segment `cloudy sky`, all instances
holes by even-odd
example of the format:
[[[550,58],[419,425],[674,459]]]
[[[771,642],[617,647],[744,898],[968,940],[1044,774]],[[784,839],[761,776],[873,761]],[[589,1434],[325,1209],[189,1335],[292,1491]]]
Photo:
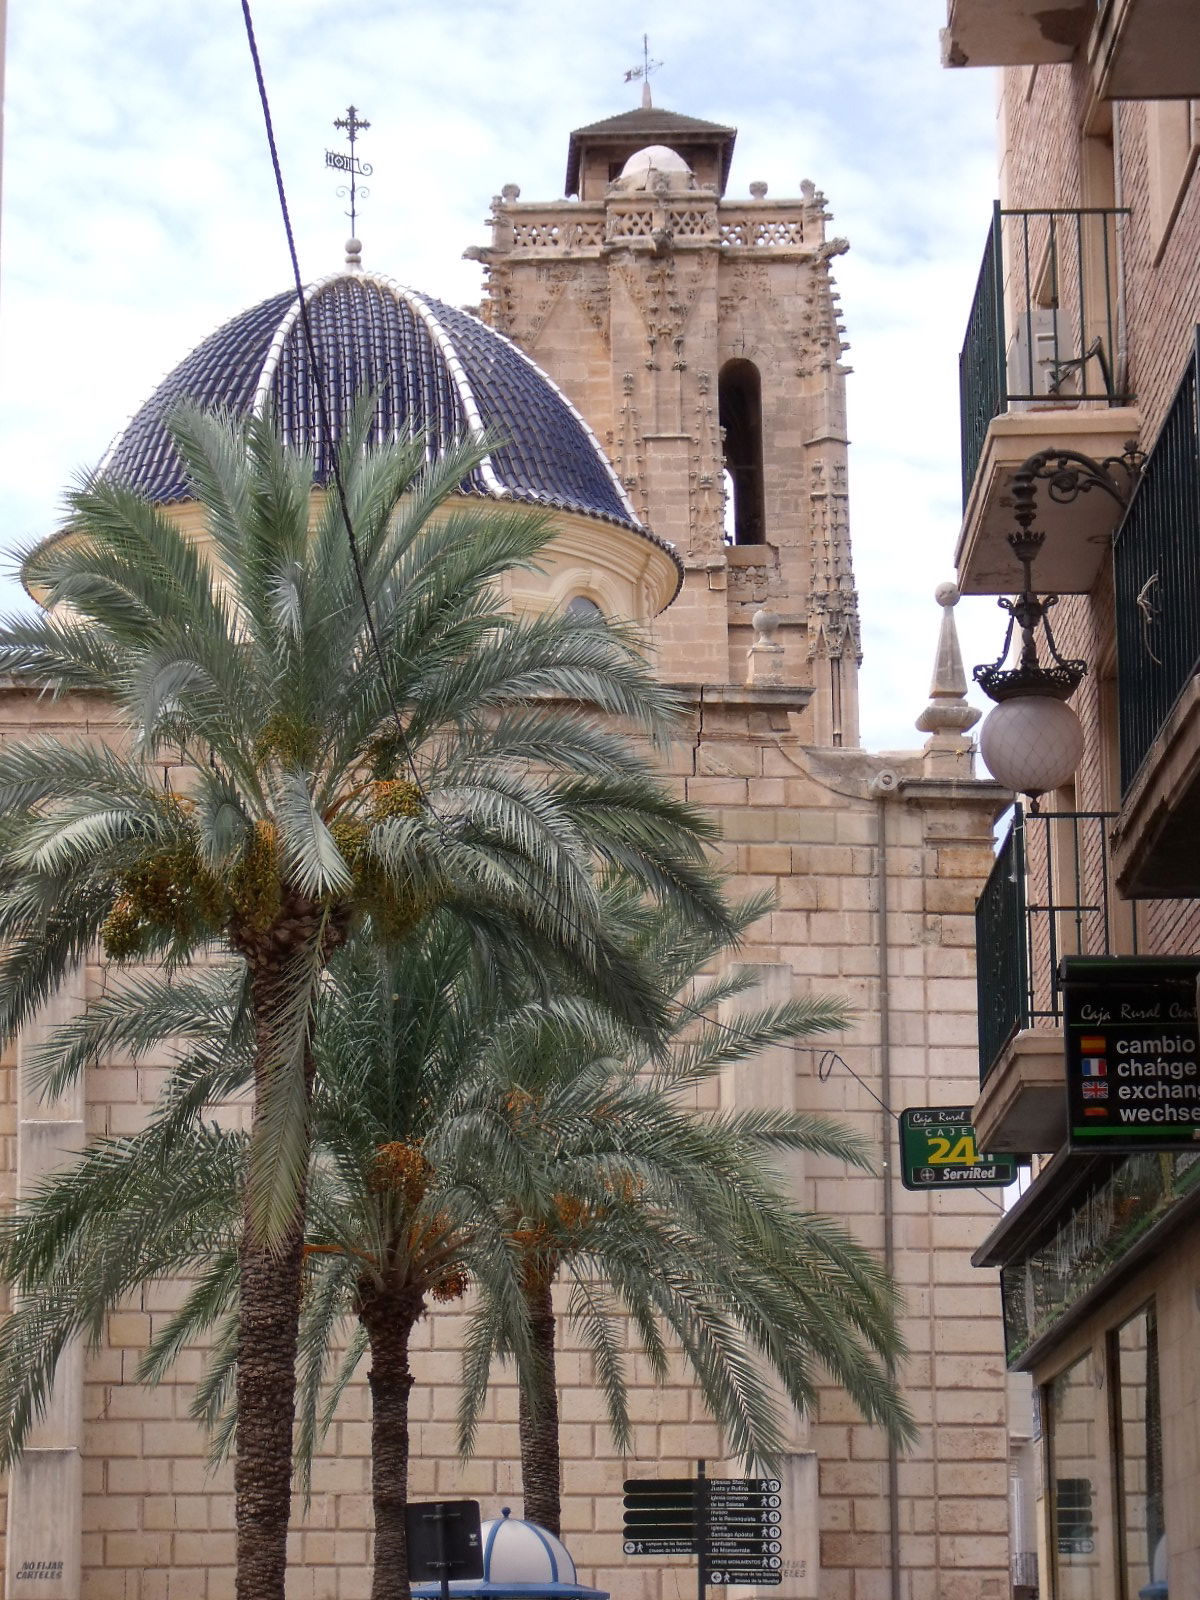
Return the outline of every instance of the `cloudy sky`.
[[[864,623],[863,736],[871,748],[911,748],[920,741],[911,724],[925,702],[938,618],[931,591],[948,575],[959,518],[957,354],[994,196],[994,83],[990,72],[943,72],[937,58],[946,0],[551,0],[257,0],[254,15],[305,277],[338,268],[348,225],[322,152],[337,138],[329,124],[352,101],[373,123],[359,150],[375,167],[359,224],[366,264],[458,304],[479,300],[479,271],[460,252],[485,238],[489,198],[511,180],[532,200],[561,194],[568,130],[638,103],[623,73],[641,60],[642,30],[649,29],[656,104],[739,128],[730,194],[762,178],[776,197],[795,194],[806,176],[823,188],[851,252],[836,263],[850,343],[851,518]],[[221,321],[288,284],[289,273],[239,0],[9,1],[0,326],[0,542],[9,551],[53,526],[63,486],[92,463],[164,374]],[[992,601],[959,607],[967,663],[995,655],[1001,631]],[[18,604],[6,562],[3,604]]]

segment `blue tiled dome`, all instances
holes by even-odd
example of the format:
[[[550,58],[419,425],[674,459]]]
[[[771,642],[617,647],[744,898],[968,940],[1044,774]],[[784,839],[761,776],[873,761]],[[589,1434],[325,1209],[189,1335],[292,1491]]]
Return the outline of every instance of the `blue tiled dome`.
[[[307,287],[305,300],[330,414],[332,441],[322,433],[315,383],[295,292],[282,293],[240,314],[204,341],[163,382],[108,452],[105,470],[159,503],[192,498],[164,422],[175,404],[185,399],[245,416],[270,400],[290,442],[313,453],[316,483],[326,483],[342,425],[356,396],[366,389],[378,395],[373,436],[379,442],[425,429],[435,449],[473,430],[485,430],[499,442],[463,487],[465,491],[563,509],[621,524],[649,538],[588,425],[557,387],[516,346],[476,318],[376,275],[350,271]]]

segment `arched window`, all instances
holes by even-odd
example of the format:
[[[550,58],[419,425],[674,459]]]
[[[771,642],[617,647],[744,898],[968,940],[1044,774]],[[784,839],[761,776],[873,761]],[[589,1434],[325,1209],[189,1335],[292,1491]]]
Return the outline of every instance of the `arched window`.
[[[765,538],[761,392],[761,380],[757,367],[746,359],[735,359],[726,363],[719,375],[719,420],[724,436],[724,463],[732,493],[732,543],[739,545],[762,544]]]
[[[569,600],[565,608],[568,615],[584,619],[603,619],[604,614],[601,607],[592,599],[586,595],[577,594]]]

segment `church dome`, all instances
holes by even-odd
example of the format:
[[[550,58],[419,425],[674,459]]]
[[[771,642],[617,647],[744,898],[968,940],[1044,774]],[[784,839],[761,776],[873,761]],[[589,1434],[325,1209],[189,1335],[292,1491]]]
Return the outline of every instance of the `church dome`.
[[[310,285],[303,296],[324,379],[334,448],[356,396],[366,389],[377,395],[372,438],[379,443],[424,428],[435,451],[470,431],[486,430],[498,442],[463,486],[464,492],[525,502],[616,523],[660,545],[642,526],[590,428],[554,383],[512,343],[475,317],[376,275],[349,271]],[[160,504],[192,498],[165,422],[174,406],[185,399],[245,417],[270,402],[290,444],[313,452],[317,484],[329,481],[333,453],[320,425],[317,392],[295,291],[285,291],[241,313],[206,339],[166,378],[110,449],[102,469]]]
[[[691,169],[682,156],[672,149],[663,145],[651,145],[637,151],[626,160],[620,176],[627,177],[651,168],[670,174],[690,174]]]
[[[686,160],[673,149],[665,145],[653,144],[636,151],[628,157],[614,186],[618,190],[634,192],[662,185],[672,192],[688,190],[696,188],[696,180],[692,169]]]

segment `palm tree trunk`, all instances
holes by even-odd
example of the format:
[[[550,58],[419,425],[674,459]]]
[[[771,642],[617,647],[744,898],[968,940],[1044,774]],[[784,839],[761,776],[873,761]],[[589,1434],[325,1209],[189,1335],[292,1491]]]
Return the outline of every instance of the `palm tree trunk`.
[[[237,1370],[237,1422],[235,1474],[236,1528],[236,1591],[238,1600],[284,1600],[287,1537],[290,1515],[296,1353],[302,1257],[302,1228],[297,1225],[275,1249],[256,1245],[247,1237],[240,1256],[240,1319]]]
[[[282,1237],[268,1243],[257,1238],[246,1196],[240,1257],[239,1318],[236,1385],[238,1411],[235,1466],[236,1600],[285,1600],[287,1538],[290,1518],[296,1357],[303,1261],[305,1194],[301,1189],[295,1217]],[[276,1064],[269,1037],[273,1004],[282,981],[281,964],[264,960],[252,978],[257,1034],[253,1138],[259,1136],[266,1081]],[[311,1097],[313,1065],[311,1055],[306,1062],[306,1093]]]
[[[372,1491],[375,1534],[371,1600],[410,1600],[406,1523],[409,1450],[409,1398],[413,1381],[409,1359],[410,1336],[423,1311],[423,1296],[415,1289],[389,1293],[364,1282],[359,1289],[358,1313],[368,1336],[371,1364],[369,1379],[372,1401]]]
[[[559,1434],[559,1409],[555,1357],[556,1326],[552,1300],[553,1270],[532,1269],[525,1290],[534,1356],[528,1383],[521,1383],[519,1401],[519,1429],[524,1507],[524,1516],[558,1537],[561,1530],[561,1472]]]

